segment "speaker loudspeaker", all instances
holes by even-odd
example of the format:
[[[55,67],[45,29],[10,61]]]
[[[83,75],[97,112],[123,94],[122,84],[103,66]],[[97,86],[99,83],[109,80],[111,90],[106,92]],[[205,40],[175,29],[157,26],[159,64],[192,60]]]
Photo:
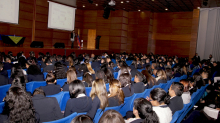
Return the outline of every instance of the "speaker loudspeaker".
[[[32,48],[43,48],[44,46],[43,42],[41,41],[33,41],[30,46]]]

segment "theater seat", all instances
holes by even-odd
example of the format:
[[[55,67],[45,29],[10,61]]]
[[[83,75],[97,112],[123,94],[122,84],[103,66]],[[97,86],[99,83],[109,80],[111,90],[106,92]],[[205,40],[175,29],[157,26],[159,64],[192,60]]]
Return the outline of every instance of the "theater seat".
[[[5,97],[7,92],[11,86],[11,84],[6,85],[0,86],[0,101],[1,103],[4,97]]]
[[[46,86],[46,82],[44,81],[31,81],[33,82],[26,83],[26,91],[29,92],[33,93],[35,89],[40,87],[41,86]]]
[[[63,97],[62,95],[61,100],[59,104],[61,109],[61,111],[65,111],[67,101],[70,99],[70,95],[69,92],[63,92]]]
[[[47,122],[42,122],[45,123],[71,123],[72,119],[74,119],[77,115],[77,113],[74,113],[66,117],[59,120]]]

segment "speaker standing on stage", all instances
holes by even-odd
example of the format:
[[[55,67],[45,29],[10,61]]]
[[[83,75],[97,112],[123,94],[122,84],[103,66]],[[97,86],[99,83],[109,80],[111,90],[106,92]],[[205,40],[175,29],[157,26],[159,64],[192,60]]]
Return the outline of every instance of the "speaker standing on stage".
[[[74,46],[74,42],[76,35],[74,29],[71,33],[71,41],[72,43],[71,48],[75,47]]]

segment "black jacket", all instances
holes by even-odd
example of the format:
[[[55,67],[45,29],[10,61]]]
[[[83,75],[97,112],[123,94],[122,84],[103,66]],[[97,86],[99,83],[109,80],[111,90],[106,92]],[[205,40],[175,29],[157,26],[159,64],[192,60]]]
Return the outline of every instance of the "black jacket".
[[[43,72],[49,72],[54,70],[54,65],[47,65],[47,66],[43,68]]]
[[[170,104],[169,102],[168,106],[171,110],[173,115],[176,111],[177,111],[182,109],[184,105],[183,102],[182,97],[180,96],[176,96],[174,97],[171,99],[170,100]]]
[[[67,84],[67,81],[62,87],[63,91],[69,91],[69,84]]]
[[[35,110],[39,115],[40,117],[40,122],[45,122],[57,120],[62,118],[63,117],[61,113],[61,110],[58,103],[56,98],[52,97],[46,97],[42,95],[38,94],[39,95],[34,95],[32,98],[33,103]]]
[[[50,84],[49,84],[45,86],[41,86],[40,89],[43,89],[46,95],[52,95],[56,94],[60,92],[60,87],[61,89],[60,85]]]
[[[134,88],[131,84],[130,89],[129,86],[123,87],[122,89],[124,93],[125,97],[129,97],[133,95],[134,93]]]
[[[157,83],[158,86],[160,83],[167,83],[167,80],[163,80],[159,79]]]
[[[0,86],[4,85],[9,84],[9,82],[8,77],[4,77],[6,76],[0,74]]]
[[[79,113],[88,112],[92,107],[92,101],[91,97],[85,96],[84,97],[76,98],[69,99],[66,104],[65,113],[64,115],[65,117],[75,112]]]
[[[28,82],[35,81],[44,81],[44,75],[43,74],[35,75],[28,74],[27,76]]]
[[[120,106],[120,102],[118,98],[119,97],[112,97],[108,98],[109,105],[107,106],[110,107]]]
[[[97,111],[100,107],[101,102],[100,101],[98,97],[97,96],[93,99],[92,103],[92,107],[87,113],[88,116],[92,119],[94,119],[95,115]]]
[[[145,86],[143,82],[137,82],[139,83],[134,83],[133,88],[134,86],[134,93],[141,93],[145,91]]]
[[[135,67],[134,69],[133,69],[130,71],[132,78],[135,77],[135,76],[138,71]]]
[[[4,63],[3,71],[4,70],[11,70],[12,66],[12,63]]]
[[[42,60],[41,62],[41,68],[45,68],[46,66],[46,65]]]

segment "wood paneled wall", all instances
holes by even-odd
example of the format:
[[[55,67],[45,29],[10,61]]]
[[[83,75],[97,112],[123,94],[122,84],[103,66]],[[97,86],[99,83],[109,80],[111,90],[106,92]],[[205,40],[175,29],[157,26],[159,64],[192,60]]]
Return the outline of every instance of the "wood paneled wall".
[[[155,44],[155,49],[151,50],[157,54],[167,54],[171,56],[176,55],[184,57],[189,57],[190,54],[195,54],[195,50],[192,49],[196,49],[197,34],[198,28],[198,10],[194,10],[194,12],[179,12],[159,13],[154,13],[153,26],[153,33],[152,40]]]

